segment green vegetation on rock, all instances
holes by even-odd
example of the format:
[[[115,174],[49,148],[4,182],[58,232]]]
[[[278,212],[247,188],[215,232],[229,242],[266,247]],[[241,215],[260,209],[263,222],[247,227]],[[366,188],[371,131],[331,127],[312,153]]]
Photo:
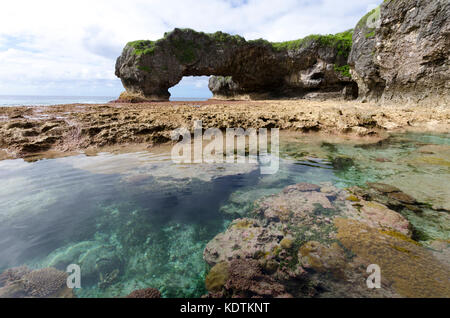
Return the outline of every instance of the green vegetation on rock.
[[[350,70],[350,66],[347,64],[348,65],[340,66],[335,65],[334,68],[335,71],[341,73],[343,76],[351,78]]]
[[[370,17],[378,11],[376,10],[380,10],[381,6],[378,6],[378,7],[374,9],[369,12],[358,22],[357,27],[357,28],[362,29],[362,28],[366,29],[365,36],[365,38],[371,38],[375,36],[375,28],[370,28],[372,27],[367,26],[367,22]]]
[[[194,32],[200,35],[203,35],[215,42],[224,43],[228,43],[232,42],[239,43],[246,43],[272,46],[276,51],[291,50],[296,50],[301,48],[312,42],[316,42],[321,46],[336,47],[338,51],[338,55],[348,56],[352,46],[353,29],[341,33],[325,35],[310,35],[304,38],[292,41],[278,42],[270,42],[264,39],[259,39],[246,41],[245,38],[238,35],[231,35],[220,31],[213,33],[198,32],[190,29],[181,29],[182,32]],[[155,41],[143,40],[130,42],[126,45],[133,48],[134,52],[137,56],[153,54],[160,43],[168,38],[173,32],[167,32],[162,39]],[[179,40],[175,40],[174,44],[177,52],[176,53],[181,62],[192,62],[195,58],[195,50],[200,48],[193,41]]]
[[[145,66],[138,66],[138,69],[142,71],[144,71],[150,73],[151,71],[149,67]]]
[[[139,41],[135,41],[127,43],[127,47],[132,47],[134,50],[134,54],[138,56],[144,55],[153,54],[156,46],[156,42],[155,41],[145,40],[137,40]]]
[[[316,42],[323,46],[331,47],[335,47],[338,51],[338,55],[341,55],[347,57],[351,51],[352,43],[353,29],[350,30],[332,35],[333,34],[325,35],[310,35],[304,38],[296,40],[283,42],[277,42],[271,43],[274,49],[279,51],[284,50],[296,50],[301,48],[312,42]]]

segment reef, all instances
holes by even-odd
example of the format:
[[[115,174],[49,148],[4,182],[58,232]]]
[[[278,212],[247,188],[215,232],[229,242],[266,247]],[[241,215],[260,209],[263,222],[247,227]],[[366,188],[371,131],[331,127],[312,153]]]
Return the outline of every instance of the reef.
[[[23,265],[22,267],[12,268],[5,271],[0,275],[0,298],[73,298],[74,296],[72,290],[67,287],[67,273],[58,270],[54,268],[46,268],[35,270],[33,270]]]
[[[156,299],[161,298],[161,293],[156,289],[152,288],[148,288],[146,289],[138,290],[131,293],[127,296],[126,297],[126,298],[130,298],[149,299]]]
[[[359,88],[359,100],[364,101],[371,101],[405,103],[418,103],[450,105],[450,62],[448,57],[450,53],[450,5],[449,1],[393,0],[383,1],[380,7],[367,14],[356,26],[353,37],[353,46],[349,59],[350,71]]]
[[[301,133],[316,132],[354,136],[383,136],[383,132],[405,129],[412,129],[424,131],[449,131],[450,108],[436,105],[431,113],[429,106],[418,107],[402,106],[382,106],[368,103],[363,105],[355,101],[317,101],[297,100],[295,101],[241,101],[237,102],[225,101],[122,104],[92,105],[69,105],[34,107],[0,107],[0,158],[15,158],[66,155],[81,151],[95,152],[104,147],[137,145],[145,149],[160,144],[170,142],[172,131],[184,126],[192,132],[195,120],[203,120],[203,128],[217,128],[224,130],[231,127],[252,128],[277,128]]]
[[[381,184],[369,184],[367,188],[355,188],[351,191],[341,190],[328,184],[317,185],[301,183],[287,187],[279,194],[268,196],[255,202],[255,208],[249,217],[233,221],[226,231],[216,236],[205,248],[204,259],[212,267],[205,281],[210,297],[449,297],[450,268],[442,260],[449,246],[441,239],[440,250],[427,248],[429,242],[420,241],[413,226],[403,214],[400,204],[406,209],[422,205],[397,188]],[[366,287],[367,269],[370,264],[378,264],[383,270],[382,288],[373,290]],[[372,191],[378,192],[379,198],[366,195]],[[246,268],[237,275],[234,268]],[[396,208],[398,212],[389,207]]]
[[[319,92],[339,97],[346,88],[347,98],[357,94],[350,91],[355,88],[348,72],[347,60],[351,47],[352,32],[348,31],[334,35],[313,35],[299,40],[280,43],[271,43],[265,40],[246,41],[243,37],[219,32],[208,34],[188,29],[177,29],[165,34],[163,38],[156,41],[136,41],[128,43],[116,63],[116,74],[121,80],[127,92],[119,100],[125,101],[168,100],[170,96],[168,89],[176,85],[185,76],[224,76],[220,78],[211,78],[210,87],[216,99],[268,99],[284,97],[302,97],[312,92]]]

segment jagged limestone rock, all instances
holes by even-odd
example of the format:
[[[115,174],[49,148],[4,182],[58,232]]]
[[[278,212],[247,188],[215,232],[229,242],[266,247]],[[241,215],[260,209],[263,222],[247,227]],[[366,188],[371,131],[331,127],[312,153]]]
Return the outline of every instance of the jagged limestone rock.
[[[116,63],[116,74],[122,81],[128,96],[135,96],[137,100],[167,100],[170,96],[168,89],[179,83],[184,76],[204,76],[217,75],[225,78],[211,78],[210,86],[216,98],[261,99],[283,97],[300,97],[310,92],[342,92],[344,88],[354,85],[348,73],[347,59],[350,52],[352,31],[349,31],[334,35],[312,35],[300,40],[278,43],[273,43],[263,40],[247,41],[241,37],[219,32],[208,34],[188,29],[176,29],[157,41],[137,41],[128,43]]]
[[[353,36],[353,46],[349,59],[352,77],[357,82],[359,89],[359,98],[363,101],[410,103],[418,103],[422,102],[441,105],[450,105],[450,99],[450,23],[450,2],[446,0],[434,0],[430,1],[414,0],[387,0],[378,8],[364,16],[356,27]]]

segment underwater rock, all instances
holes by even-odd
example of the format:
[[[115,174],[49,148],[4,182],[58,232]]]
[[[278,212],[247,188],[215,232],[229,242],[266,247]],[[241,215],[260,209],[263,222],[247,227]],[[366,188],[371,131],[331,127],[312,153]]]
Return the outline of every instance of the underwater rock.
[[[369,201],[376,201],[381,203],[397,211],[398,211],[404,208],[407,208],[419,214],[422,210],[420,209],[421,205],[416,199],[409,195],[403,192],[398,188],[393,186],[381,183],[366,183],[369,187],[368,190],[356,187],[351,188],[353,192],[357,193],[364,198]]]
[[[286,187],[280,195],[273,195],[257,202],[257,208],[255,211],[256,214],[261,216],[270,221],[279,222],[289,222],[293,224],[296,222],[313,224],[313,218],[315,218],[315,212],[319,213],[323,212],[325,214],[332,215],[336,212],[330,200],[338,193],[331,194],[329,193],[319,192],[320,187],[302,183],[298,185]]]
[[[397,212],[409,221],[409,231],[406,231],[406,224],[399,219],[393,214],[389,213],[384,217],[399,225],[393,227],[394,230],[410,236],[415,240],[425,243],[430,240],[446,240],[450,239],[450,216],[446,210],[440,207],[426,203],[419,202],[414,198],[406,194],[399,189],[395,187],[381,183],[369,183],[370,188],[353,187],[348,190],[360,198],[366,205],[368,204],[373,207],[379,204]],[[400,222],[394,222],[396,218]]]
[[[62,248],[56,251],[49,255],[48,260],[46,263],[49,267],[53,267],[61,270],[66,269],[69,264],[73,264],[78,262],[81,255],[85,254],[88,250],[96,248],[96,242],[90,241],[83,241],[70,246]]]
[[[253,189],[255,190],[248,189],[242,190],[238,190],[232,193],[226,205],[223,205],[220,209],[221,212],[227,215],[232,216],[236,216],[240,218],[247,217],[254,208],[254,202],[259,199],[265,196],[269,195],[274,194],[280,191],[282,189],[270,188],[264,188],[262,189]]]
[[[156,289],[152,288],[148,288],[146,289],[138,290],[134,291],[127,296],[125,297],[127,298],[131,298],[150,299],[154,299],[161,298],[161,293]]]
[[[102,273],[104,272],[100,272],[99,277],[100,275],[99,280],[98,287],[101,289],[105,289],[109,287],[118,280],[119,273],[120,273],[118,269],[114,269],[112,272],[108,272],[105,274]]]
[[[412,197],[402,192],[395,192],[391,193],[388,193],[388,198],[396,200],[404,204],[413,205],[417,204],[418,202]]]
[[[402,191],[398,188],[391,185],[380,183],[367,183],[368,186],[382,193],[391,193],[400,192]]]
[[[352,32],[348,31],[334,35],[313,35],[300,40],[281,43],[273,43],[263,40],[247,41],[241,37],[219,32],[212,34],[207,34],[189,29],[177,29],[165,34],[163,39],[155,41],[136,41],[128,43],[116,63],[116,76],[120,78],[127,92],[125,102],[136,101],[168,100],[170,96],[169,89],[181,81],[184,76],[218,75],[227,78],[212,78],[209,85],[216,99],[266,99],[284,97],[300,97],[312,92],[342,96],[344,90],[347,98],[352,96],[348,88],[353,83],[348,73],[347,58],[350,52]]]
[[[416,242],[401,234],[394,232],[381,231],[363,224],[357,221],[348,219],[338,218],[334,222],[338,230],[337,237],[341,243],[359,257],[366,259],[369,263],[379,265],[382,270],[383,275],[383,279],[391,282],[394,288],[401,296],[417,298],[450,297],[450,269],[438,260],[426,249]]]
[[[336,157],[332,159],[332,165],[334,169],[339,170],[347,170],[354,166],[355,165],[353,160],[352,158],[344,157]]]
[[[345,251],[337,243],[333,243],[329,248],[318,242],[310,241],[300,247],[298,254],[299,260],[303,268],[308,269],[310,268],[321,273],[331,272],[339,278],[344,277],[344,273],[348,261],[345,255]]]
[[[283,249],[288,250],[292,248],[293,246],[293,240],[290,238],[284,238],[280,243],[280,245]]]
[[[288,293],[283,285],[279,283],[272,277],[263,273],[260,263],[258,261],[250,259],[235,259],[230,262],[225,264],[221,270],[225,272],[222,277],[225,284],[221,285],[214,285],[215,288],[211,289],[208,296],[214,298],[291,298],[292,296]]]
[[[224,262],[216,264],[213,268],[212,268],[207,276],[205,281],[205,285],[208,291],[213,292],[220,292],[225,285],[225,284],[229,277],[229,271],[230,267],[228,262]]]
[[[59,249],[50,254],[46,259],[41,262],[42,265],[56,268],[64,271],[69,264],[77,264],[80,266],[82,275],[83,283],[88,286],[97,284],[102,281],[101,276],[103,276],[103,286],[105,286],[105,280],[111,280],[113,272],[122,270],[123,263],[118,255],[118,252],[114,246],[110,245],[105,245],[101,242],[93,241],[83,241]]]
[[[274,254],[284,236],[280,230],[273,228],[263,226],[258,220],[245,218],[236,220],[232,222],[227,231],[218,235],[211,241],[207,245],[204,251],[204,259],[209,265],[213,266],[219,263],[230,260],[237,257],[241,259],[263,258],[267,258]]]
[[[234,221],[225,233],[220,234],[208,244],[204,252],[204,259],[211,265],[221,264],[211,272],[210,281],[212,295],[220,297],[230,294],[223,282],[227,276],[226,271],[233,261],[257,264],[265,274],[283,286],[287,292],[295,297],[397,297],[402,296],[411,297],[410,293],[405,294],[404,289],[411,288],[403,281],[400,287],[393,283],[399,274],[394,269],[395,275],[383,282],[383,288],[379,290],[369,290],[366,285],[367,267],[375,261],[360,249],[353,246],[349,241],[357,243],[361,239],[360,234],[368,232],[380,234],[380,242],[373,243],[382,245],[386,255],[395,255],[399,252],[411,254],[411,261],[416,256],[424,257],[430,254],[417,242],[412,239],[411,225],[407,219],[397,212],[378,202],[367,201],[361,196],[325,184],[321,186],[302,183],[287,187],[277,195],[272,195],[255,202],[254,219],[242,219]],[[359,224],[360,232],[347,234],[343,229],[345,222],[349,224]],[[382,187],[390,193],[398,193],[396,188]],[[430,260],[430,267],[441,266]],[[442,268],[441,274],[448,273],[448,268]],[[385,267],[392,265],[383,260]],[[373,244],[370,240],[363,244]],[[444,295],[446,291],[439,285]],[[349,200],[353,196],[358,200]],[[366,245],[366,249],[374,248]],[[414,270],[420,270],[417,265]],[[221,287],[223,292],[217,292]]]
[[[297,191],[304,192],[315,192],[320,191],[321,187],[317,185],[306,183],[300,183],[298,184],[286,187],[283,191],[283,193],[288,193]]]
[[[357,213],[353,210],[349,210],[345,213],[353,219],[357,220],[370,226],[374,228],[387,229],[391,229],[401,233],[410,237],[411,236],[410,223],[407,219],[397,212],[391,210],[384,205],[377,202],[365,201],[361,199],[357,204]]]

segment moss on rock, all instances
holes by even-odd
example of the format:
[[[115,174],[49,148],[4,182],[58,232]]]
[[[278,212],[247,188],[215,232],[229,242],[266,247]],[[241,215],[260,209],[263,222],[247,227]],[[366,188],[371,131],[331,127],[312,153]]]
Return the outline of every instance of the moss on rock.
[[[217,292],[221,290],[224,286],[229,277],[229,265],[227,262],[223,262],[214,266],[209,273],[206,278],[205,283],[207,290],[211,292]]]

